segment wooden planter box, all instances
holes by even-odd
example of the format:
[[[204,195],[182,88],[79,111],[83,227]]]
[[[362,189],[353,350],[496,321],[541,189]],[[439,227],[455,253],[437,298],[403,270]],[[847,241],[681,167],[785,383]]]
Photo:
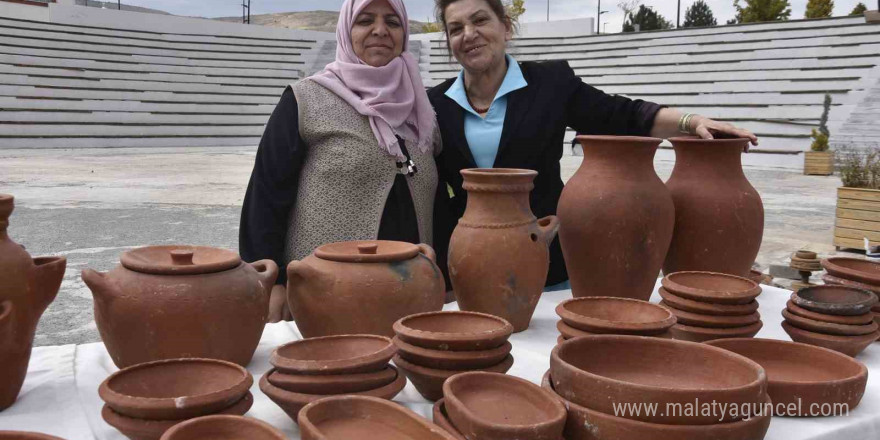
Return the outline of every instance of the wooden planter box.
[[[864,249],[864,238],[868,238],[872,244],[880,243],[880,190],[840,187],[838,193],[835,227],[833,244],[839,249],[843,248]]]
[[[818,152],[814,151],[806,151],[804,157],[804,175],[818,175],[827,176],[833,174],[834,168],[834,156],[833,152],[829,151]]]

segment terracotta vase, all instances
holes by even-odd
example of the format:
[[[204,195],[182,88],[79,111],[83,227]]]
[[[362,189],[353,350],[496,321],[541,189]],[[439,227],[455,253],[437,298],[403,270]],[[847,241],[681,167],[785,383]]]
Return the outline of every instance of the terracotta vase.
[[[676,161],[671,177],[666,183],[671,193],[675,206],[675,232],[663,266],[664,273],[669,274],[681,271],[706,271],[719,272],[748,278],[753,263],[761,245],[764,225],[764,212],[761,197],[749,182],[742,170],[741,155],[749,139],[728,139],[706,140],[691,138],[671,138],[676,155]]]
[[[0,194],[0,303],[8,302],[10,310],[4,324],[0,325],[0,387],[0,412],[15,402],[26,375],[37,324],[42,314],[58,293],[66,267],[66,257],[46,257],[32,258],[23,247],[13,241],[7,234],[10,216],[14,209],[14,196]]]
[[[451,282],[460,309],[491,314],[505,319],[511,323],[515,332],[526,330],[545,285],[549,266],[549,247],[556,235],[558,224],[557,216],[552,216],[536,219],[530,208],[529,193],[534,187],[533,181],[538,172],[530,170],[496,168],[492,169],[469,169],[460,171],[464,179],[463,188],[468,191],[467,206],[450,239],[448,261]]]
[[[584,151],[583,162],[578,170],[565,186],[559,201],[557,213],[560,219],[560,242],[568,271],[574,297],[610,296],[649,300],[672,236],[674,220],[674,206],[668,191],[653,169],[653,157],[661,140],[653,138],[598,136],[578,136]]]
[[[102,339],[114,363],[120,368],[157,360],[198,357],[224,360],[247,366],[259,342],[268,313],[269,292],[277,276],[277,265],[269,259],[245,264],[236,253],[227,250],[197,246],[151,246],[130,250],[121,255],[121,264],[106,274],[87,269],[82,271],[82,279],[93,292],[95,317]]]
[[[355,334],[370,334],[390,337],[394,335],[392,324],[399,319],[412,314],[441,310],[445,297],[445,281],[436,263],[436,255],[429,245],[392,241],[372,240],[340,242],[322,245],[301,261],[292,261],[287,268],[288,276],[287,295],[292,314],[300,331],[305,339],[320,336]]]

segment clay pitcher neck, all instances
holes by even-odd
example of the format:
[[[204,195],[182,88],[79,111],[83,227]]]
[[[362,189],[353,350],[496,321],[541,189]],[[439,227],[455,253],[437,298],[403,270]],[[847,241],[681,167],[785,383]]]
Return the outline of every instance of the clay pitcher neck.
[[[7,194],[0,194],[0,240],[7,239],[7,230],[9,223],[9,218],[14,209],[14,196]]]
[[[57,257],[42,257],[34,258],[35,272],[34,284],[35,300],[37,304],[40,315],[55,298],[62,283],[66,268],[66,257],[59,256]]]
[[[536,219],[530,208],[529,193],[535,187],[533,182],[538,173],[532,170],[518,169],[492,168],[494,169],[467,169],[461,171],[464,181],[462,186],[468,193],[466,208],[461,221],[465,223],[475,224],[528,222]]]
[[[662,141],[658,138],[622,136],[579,136],[575,139],[583,146],[583,160],[580,168],[589,169],[591,173],[613,175],[619,178],[623,178],[655,175],[653,161],[657,148]]]
[[[673,145],[676,158],[673,174],[689,174],[708,175],[725,180],[734,179],[744,179],[741,157],[745,148],[748,144],[749,139],[722,139],[708,140],[693,138],[673,138],[669,140]]]

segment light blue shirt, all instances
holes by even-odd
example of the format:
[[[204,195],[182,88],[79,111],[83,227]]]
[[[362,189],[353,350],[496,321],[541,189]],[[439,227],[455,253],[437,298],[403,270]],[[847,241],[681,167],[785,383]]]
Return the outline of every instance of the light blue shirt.
[[[506,55],[508,68],[503,81],[484,119],[471,106],[466,95],[463,69],[459,74],[457,79],[447,91],[445,95],[452,99],[466,111],[464,121],[465,137],[477,166],[481,168],[492,168],[499,148],[507,107],[509,93],[527,86],[519,65],[513,57]]]

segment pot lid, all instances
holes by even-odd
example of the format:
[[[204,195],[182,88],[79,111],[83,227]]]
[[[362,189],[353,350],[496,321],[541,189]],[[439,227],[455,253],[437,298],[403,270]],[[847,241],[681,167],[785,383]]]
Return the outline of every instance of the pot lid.
[[[223,271],[237,267],[241,262],[240,257],[234,252],[223,249],[201,246],[167,245],[165,246],[148,246],[135,249],[124,252],[120,258],[122,266],[137,272],[162,275],[187,275],[213,273]]]
[[[326,260],[342,262],[372,263],[381,262],[396,262],[410,259],[419,254],[419,246],[406,242],[378,240],[361,240],[332,243],[319,246],[314,253],[316,257]]]

